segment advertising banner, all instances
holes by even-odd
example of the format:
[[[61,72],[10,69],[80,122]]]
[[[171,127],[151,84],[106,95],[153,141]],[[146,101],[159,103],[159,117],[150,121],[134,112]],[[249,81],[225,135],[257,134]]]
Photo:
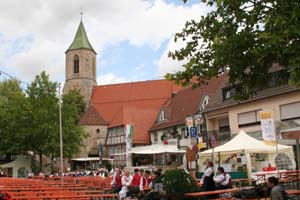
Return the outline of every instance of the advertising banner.
[[[262,134],[264,142],[268,145],[272,145],[272,146],[276,145],[276,134],[275,130],[274,119],[273,112],[269,112],[261,111],[260,113],[259,111],[260,121],[261,119],[261,124]]]

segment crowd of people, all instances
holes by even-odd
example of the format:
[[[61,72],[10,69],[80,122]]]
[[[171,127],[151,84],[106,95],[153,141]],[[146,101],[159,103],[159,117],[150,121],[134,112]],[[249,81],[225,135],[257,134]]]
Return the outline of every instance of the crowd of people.
[[[116,167],[111,184],[114,193],[118,193],[121,200],[122,199],[129,199],[134,196],[138,198],[139,199],[155,199],[154,194],[154,190],[155,184],[159,184],[159,179],[161,179],[162,175],[160,170],[154,172],[154,174],[147,170],[146,171],[142,169],[134,169],[134,172],[132,176],[129,170],[122,170]]]
[[[200,184],[203,191],[209,191],[221,189],[227,189],[232,188],[231,178],[230,174],[225,172],[223,167],[218,167],[217,170],[217,175],[214,175],[214,173],[213,162],[209,161],[208,161],[203,175],[200,181]],[[284,190],[279,184],[279,179],[273,176],[268,178],[267,183],[267,188],[268,190],[266,196],[270,196],[270,200],[284,200],[288,199],[288,195],[287,194]],[[216,198],[219,196],[213,195],[212,195],[207,198]]]
[[[213,162],[209,161],[208,160],[206,168],[202,177],[200,183],[201,186],[204,191],[209,191],[219,189],[227,189],[232,187],[231,178],[231,176],[227,173],[225,172],[223,167],[218,167],[217,171],[217,175],[215,177],[213,166]]]
[[[102,168],[94,171],[83,171],[85,170],[64,173],[64,176],[72,176],[76,177],[89,176],[108,177],[112,178],[111,185],[113,193],[118,193],[120,199],[123,200],[131,199],[133,197],[140,199],[150,200],[161,199],[157,196],[159,192],[163,193],[162,181],[163,179],[162,170],[158,170],[153,173],[147,170],[141,169],[136,169],[131,173],[130,171],[123,168],[116,168],[110,172],[106,168]],[[208,161],[203,175],[200,180],[195,177],[196,180],[200,182],[199,186],[201,191],[210,191],[222,189],[227,189],[232,188],[232,184],[231,177],[229,173],[225,172],[223,167],[218,167],[215,175],[213,163],[214,162]],[[285,196],[287,195],[284,191],[279,185],[278,179],[274,177],[269,177],[267,184],[269,191],[268,191],[271,200],[286,200]],[[218,195],[212,195],[207,198],[218,198]],[[58,174],[51,174],[52,177],[58,176]],[[46,177],[42,172],[38,175]]]

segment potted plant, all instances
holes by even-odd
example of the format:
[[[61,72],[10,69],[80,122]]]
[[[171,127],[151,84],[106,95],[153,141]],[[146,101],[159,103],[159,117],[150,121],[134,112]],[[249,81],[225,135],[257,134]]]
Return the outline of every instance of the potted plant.
[[[175,169],[171,170],[167,170],[165,174],[163,180],[163,187],[166,193],[167,197],[173,200],[179,200],[183,199],[184,194],[187,193],[192,192],[196,192],[197,190],[197,184],[195,180],[191,175],[187,173],[182,169]]]

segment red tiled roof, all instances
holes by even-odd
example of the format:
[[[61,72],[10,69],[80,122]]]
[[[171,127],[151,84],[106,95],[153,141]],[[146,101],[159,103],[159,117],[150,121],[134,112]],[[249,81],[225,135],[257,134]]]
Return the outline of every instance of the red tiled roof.
[[[90,105],[88,109],[81,119],[80,118],[79,125],[108,125],[108,124],[102,117],[98,112],[93,105]]]
[[[176,94],[176,96],[170,98],[161,108],[165,110],[166,121],[156,123],[151,127],[151,131],[167,128],[178,125],[181,125],[185,123],[185,116],[195,114],[198,110],[201,102],[205,95],[211,96],[214,92],[219,86],[219,85],[226,76],[223,75],[217,78],[213,78],[207,82],[207,84],[200,87],[193,88],[192,86],[186,87],[188,88],[183,89]]]
[[[138,143],[143,144],[149,143],[149,136],[148,132],[150,128],[155,121],[161,106],[173,93],[178,91],[182,88],[180,86],[176,86],[173,82],[165,80],[155,80],[151,81],[146,81],[129,83],[106,85],[94,87],[91,103],[101,115],[109,124],[109,128],[127,124],[131,124],[134,126],[133,143],[138,144]]]

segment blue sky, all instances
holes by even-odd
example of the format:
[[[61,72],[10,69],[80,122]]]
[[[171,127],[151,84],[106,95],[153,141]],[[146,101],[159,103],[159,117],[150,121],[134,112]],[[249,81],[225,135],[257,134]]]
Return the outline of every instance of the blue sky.
[[[145,80],[152,79],[163,78],[162,76],[158,75],[158,71],[156,66],[158,61],[165,50],[169,40],[165,40],[158,49],[154,49],[149,46],[145,45],[141,46],[135,46],[131,45],[127,42],[122,42],[116,46],[111,47],[107,48],[103,51],[100,59],[98,59],[98,63],[101,62],[98,66],[98,73],[103,74],[107,74],[112,72],[112,69],[114,69],[113,73],[120,77],[128,77],[129,80]],[[102,58],[105,61],[101,61]]]
[[[64,82],[65,60],[64,52],[73,40],[80,18],[80,9],[83,8],[83,20],[89,39],[97,53],[97,76],[98,84],[108,84],[122,82],[148,80],[162,78],[165,73],[178,70],[182,64],[171,60],[166,56],[168,51],[178,48],[182,45],[173,42],[174,33],[181,30],[186,20],[198,19],[207,12],[207,8],[197,0],[190,0],[188,4],[183,4],[181,0],[132,0],[128,1],[118,0],[113,1],[105,0],[91,0],[87,1],[79,0],[48,0],[44,1],[34,0],[28,1],[20,6],[22,0],[13,0],[9,1],[1,1],[0,6],[3,12],[0,13],[0,55],[0,70],[10,74],[25,82],[33,81],[34,76],[44,70],[49,74],[51,79],[55,81]],[[4,78],[3,74],[0,79]]]

